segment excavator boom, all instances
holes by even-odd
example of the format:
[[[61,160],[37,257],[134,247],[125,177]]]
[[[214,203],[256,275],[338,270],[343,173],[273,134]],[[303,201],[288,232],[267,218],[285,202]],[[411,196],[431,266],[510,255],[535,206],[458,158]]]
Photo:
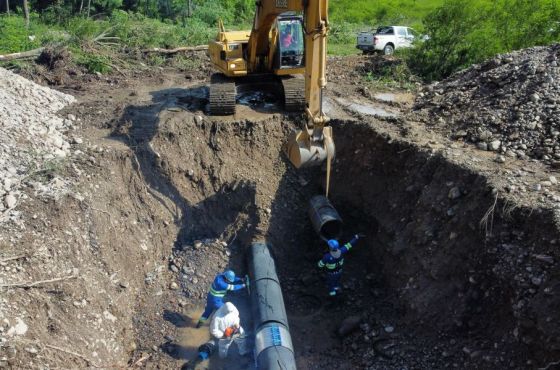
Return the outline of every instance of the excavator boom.
[[[264,63],[269,49],[269,33],[275,20],[280,14],[290,11],[303,11],[304,17],[305,52],[305,94],[307,122],[303,129],[292,134],[286,146],[286,152],[291,162],[296,168],[321,164],[326,159],[330,162],[334,156],[335,151],[331,128],[326,126],[328,121],[322,110],[322,100],[323,90],[326,85],[326,46],[328,27],[328,0],[261,0],[256,2],[257,8],[248,45],[248,71],[258,71]]]

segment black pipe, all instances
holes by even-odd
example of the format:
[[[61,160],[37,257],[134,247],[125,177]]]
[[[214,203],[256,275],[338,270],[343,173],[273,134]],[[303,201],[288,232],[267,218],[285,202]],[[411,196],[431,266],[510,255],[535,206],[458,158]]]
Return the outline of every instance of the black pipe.
[[[296,370],[294,354],[283,297],[273,258],[265,242],[253,242],[250,249],[249,260],[250,289],[255,335],[255,359],[258,370]]]
[[[342,229],[342,219],[336,210],[325,196],[317,195],[310,199],[309,217],[315,230],[323,240],[335,239],[340,236]]]

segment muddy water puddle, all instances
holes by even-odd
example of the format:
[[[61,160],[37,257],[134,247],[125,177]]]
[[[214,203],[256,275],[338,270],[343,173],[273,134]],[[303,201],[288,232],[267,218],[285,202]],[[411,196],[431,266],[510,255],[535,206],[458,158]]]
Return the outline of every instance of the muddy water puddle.
[[[211,323],[209,319],[205,325],[197,329],[196,324],[204,309],[200,308],[185,313],[182,320],[177,322],[178,334],[177,343],[178,353],[173,357],[185,359],[185,361],[195,359],[197,356],[199,346],[205,343],[211,339],[209,324]],[[227,358],[223,359],[219,358],[217,351],[211,356],[209,360],[196,365],[195,370],[246,370],[255,368],[252,351],[244,355],[240,355],[238,349],[237,344],[233,343],[229,349]],[[253,344],[251,333],[252,324],[248,316],[250,312],[246,302],[237,300],[233,303],[240,309],[241,323],[248,335],[246,342],[247,348],[252,348]]]
[[[396,95],[392,93],[379,93],[374,95],[374,98],[381,101],[386,102],[395,102],[396,100]]]
[[[358,113],[371,116],[376,116],[386,118],[392,118],[397,116],[397,113],[391,111],[383,107],[377,105],[371,104],[353,102],[343,98],[336,98],[336,101],[346,109]]]
[[[238,104],[245,105],[250,107],[254,109],[274,110],[279,108],[279,103],[277,98],[273,94],[257,91],[247,92],[239,94],[237,101]]]
[[[196,328],[196,324],[203,311],[202,309],[198,309],[185,314],[186,320],[188,324],[184,326],[178,325],[180,327],[178,341],[181,348],[181,357],[187,359],[191,359],[196,357],[198,352],[198,347],[210,339],[210,335],[208,325],[206,325],[198,329]]]

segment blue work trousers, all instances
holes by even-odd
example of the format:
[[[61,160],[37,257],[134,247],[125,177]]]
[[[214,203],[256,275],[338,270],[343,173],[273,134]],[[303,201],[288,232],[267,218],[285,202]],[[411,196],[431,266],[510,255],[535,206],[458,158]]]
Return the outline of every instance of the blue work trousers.
[[[209,293],[207,296],[207,301],[205,309],[200,319],[201,322],[205,321],[211,316],[214,311],[218,309],[222,306],[224,305],[223,298],[224,297],[217,297]]]
[[[340,289],[340,281],[342,273],[342,271],[338,271],[336,272],[327,272],[327,276],[326,280],[327,282],[327,286],[329,290],[329,294],[333,295],[337,293],[335,292]]]

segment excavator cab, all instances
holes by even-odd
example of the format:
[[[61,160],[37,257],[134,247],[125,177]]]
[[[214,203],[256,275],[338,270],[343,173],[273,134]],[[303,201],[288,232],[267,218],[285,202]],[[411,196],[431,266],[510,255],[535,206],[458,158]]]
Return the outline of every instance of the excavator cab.
[[[277,51],[275,54],[274,69],[286,69],[301,68],[305,67],[304,60],[305,49],[304,47],[303,24],[303,20],[301,16],[281,16],[276,23],[278,37],[277,46]]]

